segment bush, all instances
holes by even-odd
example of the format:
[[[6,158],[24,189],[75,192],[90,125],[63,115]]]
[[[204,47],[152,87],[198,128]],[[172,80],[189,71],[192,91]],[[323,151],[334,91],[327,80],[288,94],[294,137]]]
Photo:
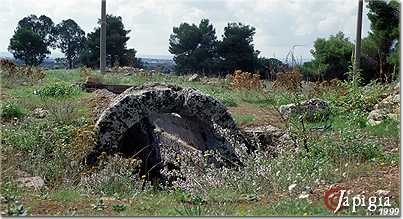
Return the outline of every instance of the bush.
[[[34,92],[38,95],[41,97],[66,97],[75,96],[79,94],[79,89],[77,85],[62,82],[58,82],[53,84],[48,84],[45,86]]]
[[[7,102],[1,104],[1,118],[7,120],[9,120],[15,118],[22,118],[25,114],[24,109],[20,106],[14,102]]]
[[[17,83],[17,84],[21,83],[25,82],[24,83],[28,82],[28,83],[32,84],[43,79],[46,75],[45,71],[41,68],[39,67],[27,66],[25,65],[21,66],[17,66],[14,61],[13,61],[6,59],[0,59],[0,68],[1,76],[14,84]]]
[[[284,89],[292,91],[295,91],[301,88],[302,75],[301,72],[297,69],[293,69],[292,71],[283,73],[277,75],[277,79],[273,82],[273,86],[272,84],[273,89]]]
[[[228,75],[227,77],[231,82],[231,86],[235,89],[258,89],[262,88],[262,85],[260,81],[260,75],[258,74],[254,74],[246,72],[242,72],[241,70],[236,70],[233,75]]]
[[[339,83],[344,90],[343,94],[336,96],[335,99],[331,100],[335,106],[340,108],[341,113],[355,111],[353,110],[358,110],[364,112],[368,112],[372,110],[377,103],[383,99],[383,94],[388,90],[386,86],[374,81],[364,87],[356,86],[349,82]]]

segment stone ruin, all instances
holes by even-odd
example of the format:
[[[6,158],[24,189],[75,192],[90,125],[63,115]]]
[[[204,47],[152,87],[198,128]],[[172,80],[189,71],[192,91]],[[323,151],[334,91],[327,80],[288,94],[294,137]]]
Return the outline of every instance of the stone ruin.
[[[119,153],[126,157],[136,157],[142,160],[142,172],[151,178],[161,177],[161,169],[167,162],[162,152],[167,146],[175,151],[182,150],[195,150],[203,152],[213,150],[232,162],[238,162],[238,148],[249,145],[238,128],[230,114],[222,103],[213,97],[205,95],[194,89],[158,84],[154,84],[130,88],[114,98],[108,108],[103,111],[96,124],[97,142],[94,149],[87,158],[87,164],[95,164],[99,155],[104,152],[110,155]]]

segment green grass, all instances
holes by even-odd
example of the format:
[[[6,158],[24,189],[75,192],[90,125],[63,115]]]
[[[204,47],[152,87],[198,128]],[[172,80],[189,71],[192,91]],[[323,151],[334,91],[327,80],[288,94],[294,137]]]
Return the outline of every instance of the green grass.
[[[81,193],[75,188],[64,188],[66,189],[57,190],[53,192],[50,192],[50,194],[47,198],[54,200],[65,202],[72,202],[81,198]]]
[[[370,126],[365,122],[369,112],[379,98],[381,93],[390,89],[387,85],[373,84],[370,89],[346,87],[351,92],[343,96],[341,88],[326,90],[319,90],[309,94],[271,90],[232,90],[224,79],[216,79],[217,84],[208,84],[201,81],[189,82],[186,77],[181,76],[156,74],[151,76],[139,75],[125,76],[121,74],[111,74],[101,75],[94,70],[93,74],[110,84],[140,85],[153,82],[173,84],[196,89],[220,99],[227,107],[235,107],[248,104],[256,107],[271,108],[315,97],[328,100],[333,110],[330,119],[312,123],[305,123],[306,133],[302,133],[301,124],[290,121],[286,125],[298,142],[303,142],[306,137],[308,151],[302,146],[299,153],[290,152],[293,147],[289,145],[283,148],[284,152],[274,157],[265,157],[260,153],[243,157],[244,166],[241,171],[234,169],[211,169],[204,167],[205,175],[194,174],[195,184],[189,183],[186,191],[169,188],[155,190],[146,185],[145,190],[141,189],[142,182],[133,176],[135,169],[130,160],[119,158],[109,159],[100,170],[91,173],[99,174],[94,178],[85,178],[84,166],[81,165],[88,139],[75,137],[76,132],[93,123],[90,113],[90,109],[82,99],[91,95],[78,89],[74,84],[85,81],[77,70],[50,70],[43,80],[32,85],[15,85],[2,81],[2,92],[6,97],[5,103],[13,103],[7,112],[10,117],[19,117],[17,121],[1,123],[2,144],[1,151],[7,159],[2,164],[2,181],[1,186],[2,196],[13,197],[17,200],[24,200],[23,204],[29,214],[38,210],[42,206],[50,205],[50,215],[79,215],[168,216],[228,215],[237,216],[332,216],[333,214],[323,207],[322,200],[312,203],[305,199],[298,199],[298,195],[307,187],[315,188],[317,180],[323,180],[329,184],[349,179],[363,172],[371,172],[379,163],[394,165],[400,162],[400,154],[385,152],[381,140],[386,138],[397,142],[400,135],[399,121],[387,120],[376,126]],[[42,176],[48,185],[40,191],[27,190],[17,187],[14,174],[16,170],[22,170],[33,176]],[[252,125],[258,118],[251,114],[233,114],[237,125]],[[42,119],[32,118],[30,112],[39,107],[49,110],[49,115]],[[91,205],[106,197],[113,198],[114,203],[106,203],[106,209],[96,210]],[[288,185],[297,184],[293,193],[288,193]],[[277,201],[270,198],[280,194],[286,195]],[[339,215],[350,215],[349,211],[342,211]],[[361,211],[356,215],[365,215],[366,211]],[[317,129],[325,126],[331,127],[326,129]],[[63,206],[53,210],[52,206]],[[198,190],[197,183],[203,186]],[[78,204],[80,209],[74,210]]]
[[[400,138],[400,122],[392,119],[385,119],[381,124],[373,126],[368,127],[368,131],[372,134],[376,136],[383,137],[389,137],[396,138],[396,139]]]

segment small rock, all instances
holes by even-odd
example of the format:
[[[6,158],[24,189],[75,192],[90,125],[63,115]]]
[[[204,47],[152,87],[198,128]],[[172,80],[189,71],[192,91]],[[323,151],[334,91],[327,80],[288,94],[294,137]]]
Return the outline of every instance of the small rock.
[[[35,118],[45,118],[49,112],[49,111],[42,108],[38,108],[34,109],[32,113]]]
[[[330,108],[328,102],[318,99],[309,99],[311,100],[304,101],[298,104],[299,105],[293,104],[289,104],[280,106],[279,108],[279,112],[286,118],[288,118],[295,115],[303,115],[307,121],[314,121],[318,119],[325,118],[327,118],[330,114]]]
[[[44,181],[41,177],[35,176],[37,177],[26,177],[18,178],[16,181],[20,183],[19,185],[20,187],[24,187],[38,189],[44,186],[45,185]]]
[[[190,82],[196,81],[200,80],[200,76],[198,74],[194,74],[187,80]]]

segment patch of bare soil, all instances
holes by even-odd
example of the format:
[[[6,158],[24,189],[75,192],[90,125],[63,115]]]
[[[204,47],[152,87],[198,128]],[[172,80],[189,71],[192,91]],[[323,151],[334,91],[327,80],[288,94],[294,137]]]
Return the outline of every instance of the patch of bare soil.
[[[253,122],[242,126],[254,126],[267,125],[269,124],[278,127],[284,127],[284,122],[279,112],[274,108],[264,108],[256,106],[252,104],[247,103],[243,103],[236,107],[229,107],[228,109],[232,114],[245,115],[252,115],[256,118]]]
[[[382,196],[386,196],[390,197],[390,202],[399,202],[400,198],[400,170],[398,165],[394,165],[390,166],[386,165],[377,167],[371,170],[366,171],[357,176],[335,184],[332,187],[336,186],[344,188],[351,190],[352,196],[360,194],[364,195],[366,197],[375,196],[379,197]],[[315,201],[324,201],[324,194],[331,186],[327,185],[326,186],[320,187],[314,190],[312,196],[311,194],[311,199]]]

